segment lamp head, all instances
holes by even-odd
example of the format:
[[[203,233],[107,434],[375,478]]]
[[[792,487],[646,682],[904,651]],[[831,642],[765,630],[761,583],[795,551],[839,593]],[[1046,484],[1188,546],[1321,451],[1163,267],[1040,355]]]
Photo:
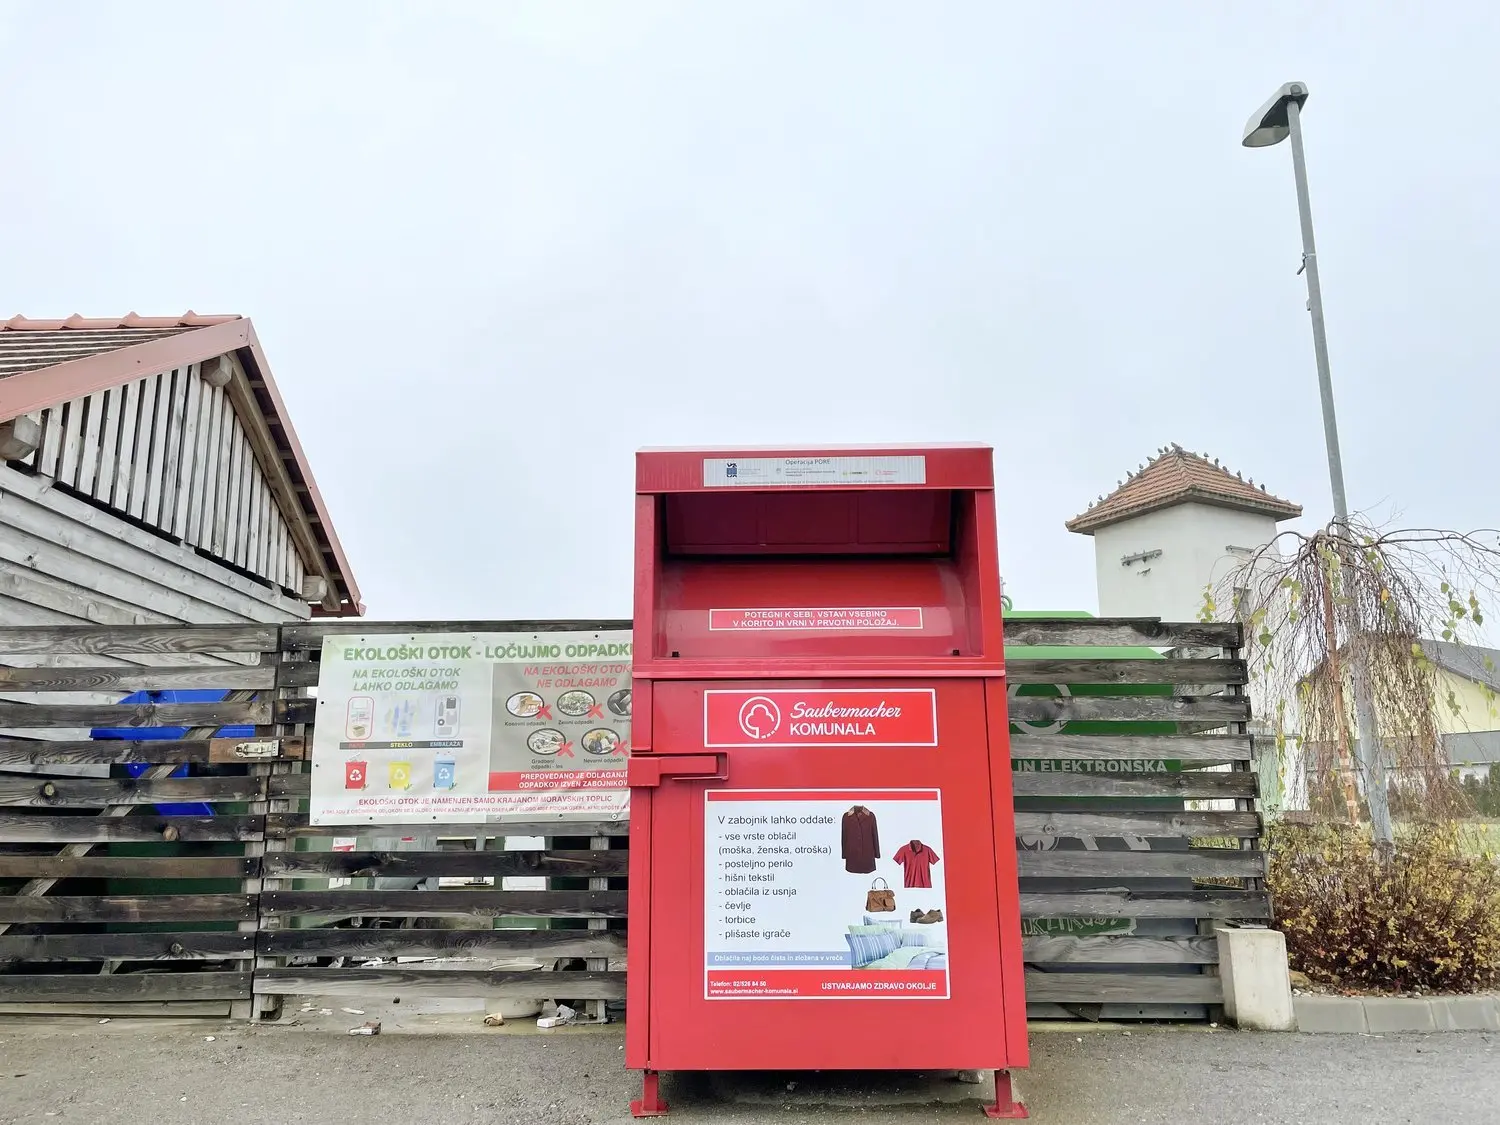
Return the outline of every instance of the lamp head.
[[[1273,145],[1286,138],[1290,131],[1288,120],[1288,104],[1295,103],[1300,111],[1308,96],[1308,87],[1302,83],[1292,82],[1281,86],[1271,98],[1250,118],[1245,127],[1242,143],[1245,147],[1263,147]]]

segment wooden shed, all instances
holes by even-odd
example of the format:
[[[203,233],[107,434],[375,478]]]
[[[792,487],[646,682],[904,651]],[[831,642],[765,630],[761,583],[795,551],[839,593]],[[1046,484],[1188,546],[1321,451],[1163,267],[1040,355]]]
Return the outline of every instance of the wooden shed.
[[[0,323],[0,625],[276,622],[363,613],[356,585],[249,318],[188,314],[181,317],[39,320],[18,317]]]

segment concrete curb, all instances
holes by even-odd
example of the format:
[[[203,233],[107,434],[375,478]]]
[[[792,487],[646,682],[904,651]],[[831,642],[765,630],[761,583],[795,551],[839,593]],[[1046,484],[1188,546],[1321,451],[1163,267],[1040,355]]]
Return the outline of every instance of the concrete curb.
[[[1305,1033],[1377,1034],[1401,1032],[1473,1031],[1500,1031],[1500,995],[1489,994],[1428,998],[1350,997],[1306,994],[1292,997],[1297,1029]]]

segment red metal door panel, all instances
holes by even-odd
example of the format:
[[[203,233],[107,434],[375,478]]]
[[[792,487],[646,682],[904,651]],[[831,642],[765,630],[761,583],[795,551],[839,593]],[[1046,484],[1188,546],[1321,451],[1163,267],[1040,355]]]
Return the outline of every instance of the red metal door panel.
[[[653,701],[653,750],[658,754],[722,753],[728,760],[723,781],[665,777],[652,792],[650,1069],[987,1069],[1008,1065],[1002,1013],[1001,959],[984,689],[980,681],[838,681],[754,683],[656,683]],[[721,694],[706,707],[705,690]]]

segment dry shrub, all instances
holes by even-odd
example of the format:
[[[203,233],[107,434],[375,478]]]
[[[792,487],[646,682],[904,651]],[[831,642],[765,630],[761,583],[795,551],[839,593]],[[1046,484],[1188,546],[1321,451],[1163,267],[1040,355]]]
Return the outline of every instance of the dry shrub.
[[[1393,855],[1385,860],[1362,828],[1279,825],[1271,835],[1269,882],[1277,927],[1285,933],[1291,967],[1318,981],[1361,991],[1472,992],[1500,984],[1500,869],[1493,858],[1470,846],[1460,829],[1424,828],[1401,834]]]

